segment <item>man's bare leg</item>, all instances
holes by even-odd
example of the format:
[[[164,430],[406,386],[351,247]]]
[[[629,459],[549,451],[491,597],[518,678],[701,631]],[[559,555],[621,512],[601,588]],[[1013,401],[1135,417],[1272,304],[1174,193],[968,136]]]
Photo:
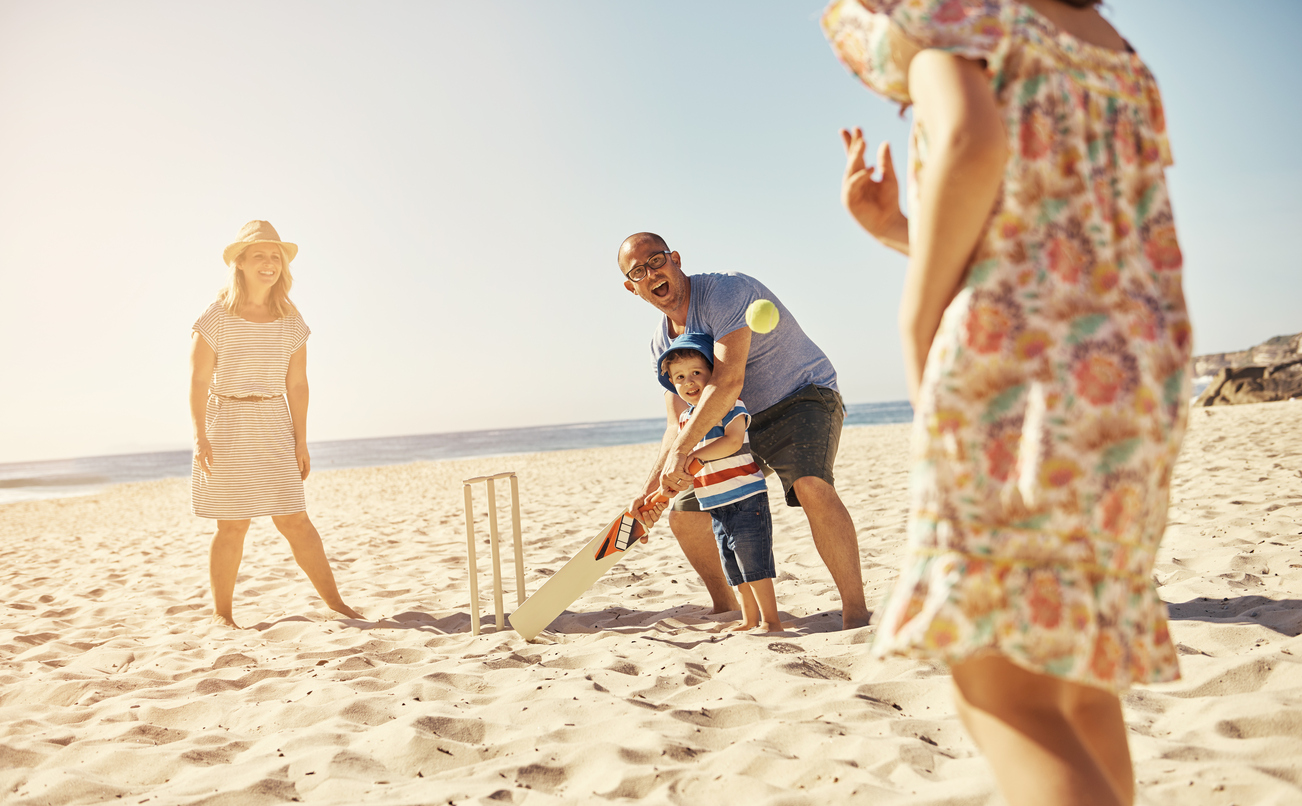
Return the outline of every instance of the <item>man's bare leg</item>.
[[[810,476],[797,479],[793,487],[808,519],[815,545],[839,592],[842,604],[843,630],[867,626],[871,615],[866,607],[857,537],[852,519],[834,487],[819,477]]]
[[[237,520],[218,520],[216,533],[210,547],[210,585],[214,604],[212,622],[233,628],[239,628],[233,618],[233,592],[242,558],[244,540],[250,524],[250,519]]]
[[[739,610],[739,604],[724,574],[709,514],[705,512],[687,512],[670,510],[669,515],[669,526],[690,564],[700,577],[712,599],[712,614]]]
[[[305,512],[284,516],[273,516],[273,523],[290,544],[296,562],[307,575],[320,596],[331,609],[351,618],[364,619],[362,615],[344,603],[339,593],[319,534]]]

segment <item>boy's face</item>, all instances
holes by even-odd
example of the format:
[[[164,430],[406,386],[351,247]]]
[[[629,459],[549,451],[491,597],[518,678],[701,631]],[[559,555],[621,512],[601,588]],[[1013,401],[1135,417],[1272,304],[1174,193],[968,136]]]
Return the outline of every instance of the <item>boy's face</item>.
[[[705,387],[710,381],[712,374],[711,366],[702,357],[694,355],[689,357],[680,359],[671,363],[669,369],[669,378],[679,396],[693,406],[697,404]]]

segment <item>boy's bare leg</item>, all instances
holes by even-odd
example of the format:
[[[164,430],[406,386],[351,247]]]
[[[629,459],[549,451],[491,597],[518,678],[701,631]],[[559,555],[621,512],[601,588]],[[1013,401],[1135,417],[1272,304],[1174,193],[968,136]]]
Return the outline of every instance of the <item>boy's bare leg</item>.
[[[767,578],[748,583],[743,583],[744,594],[749,593],[757,601],[760,613],[759,626],[770,632],[780,632],[784,630],[777,608],[773,579]]]
[[[362,615],[344,603],[338,591],[320,536],[305,511],[284,516],[273,516],[273,523],[290,544],[296,562],[307,575],[320,596],[331,609],[351,618],[364,619]]]
[[[724,574],[709,512],[670,511],[668,518],[669,526],[690,564],[700,577],[712,599],[711,615],[739,610],[738,602]]]
[[[212,622],[232,628],[239,628],[233,618],[233,592],[242,558],[244,539],[250,524],[250,519],[237,520],[218,520],[216,533],[210,547],[210,586],[214,604]]]
[[[742,583],[738,588],[738,594],[741,601],[742,621],[728,628],[732,631],[744,631],[752,629],[759,625],[760,609],[750,583]]]
[[[999,655],[968,659],[952,667],[959,715],[993,767],[1002,793],[1011,806],[1054,804],[1058,806],[1130,806],[1133,802],[1133,780],[1124,725],[1115,695],[1021,668]]]

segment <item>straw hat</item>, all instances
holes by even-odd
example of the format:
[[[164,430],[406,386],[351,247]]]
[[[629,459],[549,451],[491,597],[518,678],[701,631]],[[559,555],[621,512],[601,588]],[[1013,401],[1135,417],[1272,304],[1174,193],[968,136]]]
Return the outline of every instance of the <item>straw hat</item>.
[[[223,251],[223,260],[229,266],[241,252],[250,245],[257,243],[277,243],[282,247],[286,255],[287,262],[292,262],[298,251],[298,245],[282,241],[275,229],[269,222],[260,220],[253,220],[244,225],[238,233],[236,241],[225,247]]]

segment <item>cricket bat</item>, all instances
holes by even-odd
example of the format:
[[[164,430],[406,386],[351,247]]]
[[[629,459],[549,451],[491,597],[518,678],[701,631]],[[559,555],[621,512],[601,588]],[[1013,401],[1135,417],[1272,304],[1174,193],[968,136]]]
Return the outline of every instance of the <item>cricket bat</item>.
[[[585,592],[634,545],[646,534],[646,530],[631,512],[623,512],[605,527],[508,617],[509,624],[526,640],[531,639],[547,627],[571,604]],[[645,507],[650,508],[669,500],[669,496],[659,493]],[[693,458],[686,471],[694,475],[703,465]]]

